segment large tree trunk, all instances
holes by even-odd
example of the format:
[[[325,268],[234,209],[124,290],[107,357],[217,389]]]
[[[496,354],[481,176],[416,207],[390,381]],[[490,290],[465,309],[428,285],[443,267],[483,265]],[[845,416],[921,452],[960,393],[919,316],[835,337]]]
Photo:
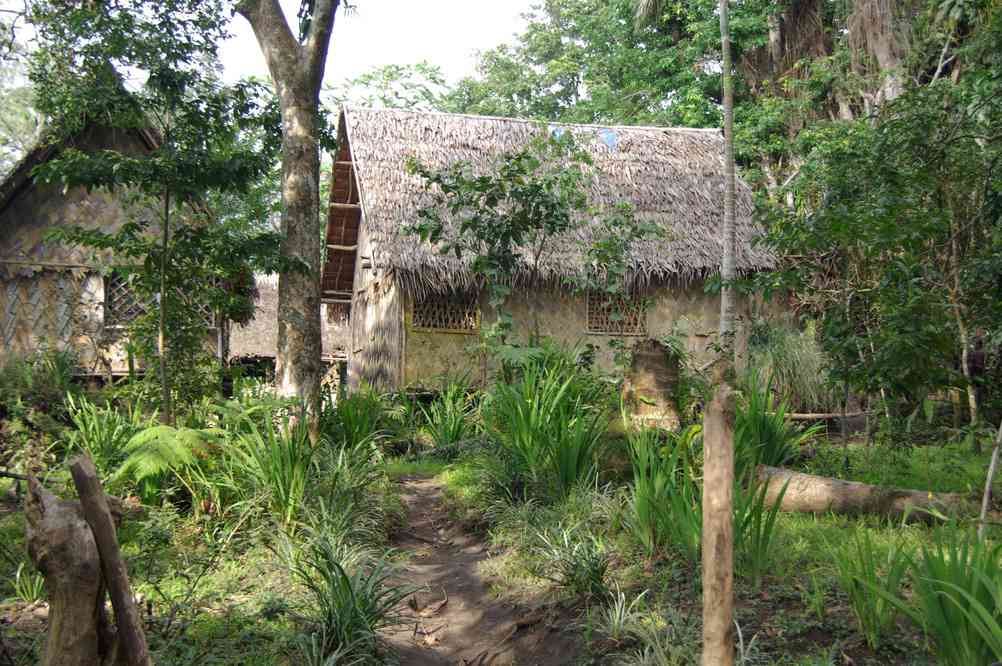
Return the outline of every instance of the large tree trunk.
[[[321,370],[320,274],[321,234],[319,214],[319,150],[317,140],[317,102],[299,104],[297,94],[283,104],[283,202],[282,227],[284,238],[282,249],[283,256],[301,265],[302,269],[280,273],[278,285],[278,343],[276,369],[276,383],[281,394],[299,398],[309,405],[314,405],[318,399]]]
[[[900,519],[906,517],[915,521],[932,521],[937,519],[937,515],[976,515],[979,506],[968,497],[960,494],[932,493],[926,491],[890,488],[824,477],[761,465],[758,470],[758,479],[767,484],[766,502],[775,502],[784,485],[788,484],[780,506],[783,511],[822,514],[830,512],[847,515],[876,515]]]
[[[281,393],[305,400],[315,414],[319,404],[321,370],[320,276],[321,234],[319,208],[319,158],[318,135],[319,96],[334,19],[341,0],[317,0],[312,3],[312,15],[302,43],[294,37],[278,0],[241,0],[235,8],[251,24],[266,60],[279,97],[283,124],[282,230],[284,235],[281,254],[298,266],[297,270],[282,273],[279,278],[278,335],[276,379]]]
[[[49,605],[47,640],[41,666],[98,666],[109,647],[106,635],[102,640],[102,627],[106,627],[104,615],[104,598],[100,558],[93,534],[78,503],[60,500],[42,487],[36,479],[30,479],[25,506],[27,522],[27,541],[30,556],[37,569],[44,575]]]

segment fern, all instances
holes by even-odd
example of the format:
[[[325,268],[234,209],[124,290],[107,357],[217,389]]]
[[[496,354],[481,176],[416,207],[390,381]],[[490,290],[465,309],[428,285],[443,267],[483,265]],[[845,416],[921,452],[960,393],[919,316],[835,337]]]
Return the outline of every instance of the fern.
[[[207,444],[220,440],[220,431],[211,429],[176,428],[165,425],[157,425],[143,430],[132,437],[125,445],[126,458],[112,479],[112,485],[129,480],[140,486],[145,496],[149,496],[166,474],[173,473],[184,483],[181,471],[196,464],[198,453],[204,450]]]

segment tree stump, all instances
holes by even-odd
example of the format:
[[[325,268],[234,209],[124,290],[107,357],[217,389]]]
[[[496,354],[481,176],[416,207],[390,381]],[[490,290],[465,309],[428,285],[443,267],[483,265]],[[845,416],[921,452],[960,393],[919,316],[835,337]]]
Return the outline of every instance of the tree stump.
[[[49,603],[49,624],[45,653],[39,666],[100,666],[109,646],[104,608],[104,592],[100,558],[93,534],[85,518],[80,504],[61,500],[41,486],[36,479],[30,479],[25,503],[28,547],[31,560],[44,576]]]
[[[680,375],[680,369],[678,359],[670,355],[666,347],[656,339],[646,339],[635,344],[632,350],[632,361],[627,380],[627,398],[633,420],[644,426],[676,430],[679,425],[678,411],[673,397]]]

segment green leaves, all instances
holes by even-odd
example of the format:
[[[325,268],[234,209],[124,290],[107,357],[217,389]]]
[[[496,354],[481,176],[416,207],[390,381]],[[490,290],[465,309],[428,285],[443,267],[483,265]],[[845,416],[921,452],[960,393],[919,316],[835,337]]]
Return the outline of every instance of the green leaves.
[[[849,543],[832,547],[831,554],[841,587],[846,594],[860,629],[871,649],[879,648],[899,612],[892,600],[899,595],[911,562],[911,555],[908,549],[893,543],[885,555],[866,530],[859,530]]]

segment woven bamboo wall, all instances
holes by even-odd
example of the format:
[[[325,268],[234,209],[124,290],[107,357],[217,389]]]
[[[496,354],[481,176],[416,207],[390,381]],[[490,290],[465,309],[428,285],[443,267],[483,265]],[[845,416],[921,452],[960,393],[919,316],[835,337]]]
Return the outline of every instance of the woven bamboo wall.
[[[7,353],[26,354],[45,349],[75,349],[85,370],[105,373],[109,368],[115,372],[125,371],[126,362],[119,344],[104,339],[103,320],[104,291],[102,278],[95,273],[65,270],[41,270],[29,276],[17,275],[0,278],[0,349]]]

